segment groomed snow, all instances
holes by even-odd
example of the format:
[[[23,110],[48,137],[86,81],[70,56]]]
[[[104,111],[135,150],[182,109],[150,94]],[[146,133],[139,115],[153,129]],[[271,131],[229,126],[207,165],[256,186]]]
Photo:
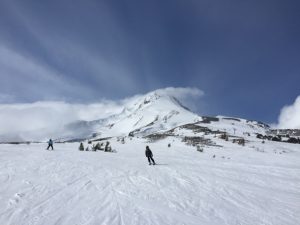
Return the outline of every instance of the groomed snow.
[[[225,225],[300,225],[300,145],[271,142],[262,143],[252,141],[244,147],[224,141],[218,141],[224,148],[212,147],[205,147],[203,153],[197,152],[195,147],[190,147],[175,139],[164,140],[156,143],[148,143],[143,139],[126,140],[125,145],[112,140],[112,146],[118,153],[94,152],[78,152],[79,143],[55,144],[55,151],[45,151],[46,144],[14,145],[0,145],[0,225],[103,225],[125,224],[132,225],[154,224],[183,225]],[[159,165],[149,166],[144,155],[145,145],[150,146]],[[171,148],[166,146],[171,142]]]

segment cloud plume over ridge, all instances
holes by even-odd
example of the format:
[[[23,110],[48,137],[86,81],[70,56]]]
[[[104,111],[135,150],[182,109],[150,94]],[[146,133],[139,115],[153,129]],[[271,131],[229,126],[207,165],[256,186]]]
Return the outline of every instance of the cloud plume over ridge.
[[[114,101],[110,100],[104,100],[91,104],[82,104],[70,103],[59,101],[41,101],[32,103],[18,104],[0,104],[0,141],[10,141],[33,140],[44,140],[54,134],[57,136],[64,136],[65,129],[65,125],[81,120],[90,121],[105,118],[111,115],[120,113],[126,104],[137,100],[144,95],[139,94],[132,97]],[[170,87],[156,90],[158,94],[164,94],[173,96],[181,100],[189,98],[198,98],[202,96],[203,92],[196,88],[179,88]]]

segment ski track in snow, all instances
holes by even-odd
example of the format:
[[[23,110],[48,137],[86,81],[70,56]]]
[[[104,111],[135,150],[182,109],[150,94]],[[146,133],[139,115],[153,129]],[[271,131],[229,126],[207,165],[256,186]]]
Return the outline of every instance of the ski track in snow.
[[[0,145],[0,224],[7,225],[50,225],[54,224],[91,225],[105,224],[110,225],[118,224],[122,225],[163,224],[193,225],[206,224],[251,225],[255,224],[274,225],[300,225],[300,150],[299,145],[279,143],[270,143],[263,145],[259,143],[251,143],[254,147],[264,149],[261,153],[250,146],[240,147],[228,143],[224,148],[211,147],[206,148],[202,154],[178,141],[172,142],[172,148],[167,148],[168,139],[157,143],[146,143],[139,139],[134,139],[123,145],[115,141],[111,141],[113,148],[117,148],[117,153],[95,152],[78,152],[79,143],[61,144],[55,144],[55,151],[44,151],[44,144],[16,145]],[[154,153],[154,159],[159,163],[155,166],[149,166],[144,153],[144,147],[149,144]],[[275,154],[274,149],[278,151],[286,150],[286,154]],[[211,157],[216,154],[216,158]]]

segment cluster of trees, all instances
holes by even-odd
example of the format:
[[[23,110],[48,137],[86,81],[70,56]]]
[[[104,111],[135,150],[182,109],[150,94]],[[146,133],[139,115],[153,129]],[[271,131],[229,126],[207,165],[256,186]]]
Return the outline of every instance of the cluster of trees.
[[[261,139],[272,140],[270,141],[285,142],[299,144],[300,144],[300,138],[298,137],[299,138],[293,137],[291,137],[288,135],[283,136],[287,138],[287,140],[283,141],[283,137],[282,135],[278,135],[274,136],[268,135],[257,134],[256,138]]]
[[[215,145],[215,143],[210,140],[212,139],[207,139],[203,137],[197,136],[184,136],[182,140],[182,142],[184,142],[188,145],[194,146],[201,145],[201,146],[208,145]]]
[[[98,142],[97,144],[93,144],[91,148],[92,149],[88,148],[90,147],[88,146],[85,148],[83,143],[81,141],[79,148],[80,151],[96,151],[98,150],[108,152],[112,152],[112,149],[110,145],[110,142],[107,141],[104,147],[104,143],[102,143]]]
[[[291,137],[287,140],[287,142],[292,143],[296,143],[300,144],[300,138],[298,137],[299,138]]]
[[[168,137],[169,135],[165,133],[155,133],[153,134],[147,135],[146,137],[149,141],[150,142],[156,142],[154,141],[162,140]]]
[[[236,138],[238,139],[233,139],[232,142],[235,143],[239,144],[240,145],[245,146],[245,142],[246,142],[244,138]]]
[[[220,139],[222,139],[226,141],[230,140],[229,139],[229,137],[227,133],[225,132],[220,135]]]
[[[119,137],[118,136],[117,141],[123,143],[121,144],[125,144],[125,138],[123,137]]]
[[[246,141],[244,138],[234,138],[233,140],[232,138],[232,143],[236,143],[240,145],[244,146]],[[224,132],[218,137],[221,139],[226,140],[224,141],[229,141],[229,135],[225,132]],[[249,133],[248,137],[250,135]]]

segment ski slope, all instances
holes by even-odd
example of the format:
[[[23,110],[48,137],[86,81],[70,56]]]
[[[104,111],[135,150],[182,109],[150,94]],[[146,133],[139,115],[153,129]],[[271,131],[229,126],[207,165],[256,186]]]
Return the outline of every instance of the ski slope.
[[[298,145],[266,141],[265,145],[258,141],[252,141],[244,147],[220,140],[216,143],[224,147],[205,147],[203,153],[196,151],[195,147],[187,146],[175,138],[170,138],[154,143],[147,143],[145,139],[135,138],[131,140],[126,138],[125,145],[111,139],[112,146],[116,153],[78,151],[79,143],[54,144],[55,151],[45,151],[46,144],[14,145],[0,145],[0,224],[5,225],[105,225],[115,225],[124,224],[133,225],[154,224],[218,225],[222,224],[235,225],[300,225],[300,149]],[[158,165],[150,167],[144,155],[145,145],[150,145]],[[169,142],[171,147],[166,147]]]

